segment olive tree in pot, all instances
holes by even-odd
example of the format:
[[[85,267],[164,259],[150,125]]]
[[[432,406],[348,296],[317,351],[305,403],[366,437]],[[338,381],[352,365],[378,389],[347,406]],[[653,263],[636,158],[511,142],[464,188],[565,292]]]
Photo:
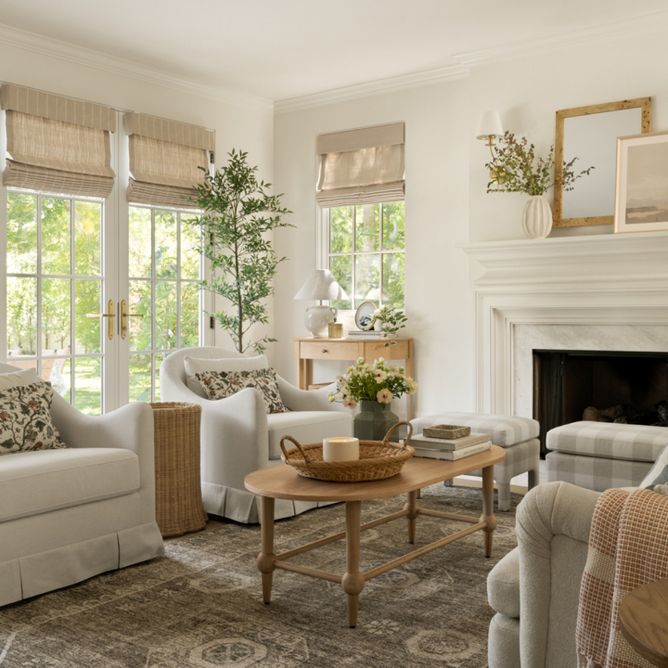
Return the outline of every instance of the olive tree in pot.
[[[279,264],[287,258],[277,256],[272,246],[271,233],[278,228],[293,227],[281,218],[291,212],[281,205],[281,195],[269,194],[271,184],[258,179],[256,166],[248,165],[247,152],[233,150],[228,155],[228,163],[211,175],[207,175],[203,183],[197,187],[197,205],[204,211],[197,220],[202,232],[202,252],[210,264],[210,276],[204,283],[205,287],[228,301],[231,307],[212,314],[223,329],[228,332],[237,351],[244,353],[251,349],[259,353],[265,350],[267,344],[276,340],[266,336],[250,341],[250,331],[254,326],[268,324],[268,310],[266,300],[273,292],[273,280]]]

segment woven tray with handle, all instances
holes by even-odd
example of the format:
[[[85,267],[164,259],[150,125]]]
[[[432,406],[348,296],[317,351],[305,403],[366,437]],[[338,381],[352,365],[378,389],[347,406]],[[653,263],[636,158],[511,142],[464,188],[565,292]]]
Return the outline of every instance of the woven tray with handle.
[[[301,444],[292,436],[284,436],[280,442],[284,462],[295,468],[298,474],[304,477],[327,481],[342,482],[359,482],[385,479],[398,474],[405,462],[414,455],[414,449],[407,444],[412,434],[412,426],[407,422],[398,422],[389,429],[382,441],[359,440],[360,456],[359,460],[328,462],[323,461],[323,448],[322,443]],[[403,444],[389,442],[392,434],[403,425],[407,428],[407,434]],[[287,449],[285,442],[291,442],[295,447]]]

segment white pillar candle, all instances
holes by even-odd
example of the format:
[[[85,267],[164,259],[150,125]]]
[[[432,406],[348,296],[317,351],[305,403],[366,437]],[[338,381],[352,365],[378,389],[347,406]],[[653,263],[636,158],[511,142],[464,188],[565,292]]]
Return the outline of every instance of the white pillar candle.
[[[331,462],[359,460],[359,439],[354,437],[331,437],[323,439],[323,460],[326,462]]]

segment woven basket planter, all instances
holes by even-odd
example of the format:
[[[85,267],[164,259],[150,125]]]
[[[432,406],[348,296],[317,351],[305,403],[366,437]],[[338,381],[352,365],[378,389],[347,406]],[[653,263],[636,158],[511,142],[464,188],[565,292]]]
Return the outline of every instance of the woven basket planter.
[[[207,517],[202,504],[200,477],[200,427],[201,409],[200,405],[172,402],[151,403],[154,419],[156,520],[163,537],[171,537],[203,529],[206,524]]]

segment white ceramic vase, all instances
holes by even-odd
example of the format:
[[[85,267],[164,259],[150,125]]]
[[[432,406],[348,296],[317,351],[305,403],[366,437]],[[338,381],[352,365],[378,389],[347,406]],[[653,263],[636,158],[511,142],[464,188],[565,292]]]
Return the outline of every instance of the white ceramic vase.
[[[553,222],[551,209],[549,204],[542,195],[536,195],[530,197],[524,208],[522,224],[526,236],[530,238],[546,238],[551,231]]]

